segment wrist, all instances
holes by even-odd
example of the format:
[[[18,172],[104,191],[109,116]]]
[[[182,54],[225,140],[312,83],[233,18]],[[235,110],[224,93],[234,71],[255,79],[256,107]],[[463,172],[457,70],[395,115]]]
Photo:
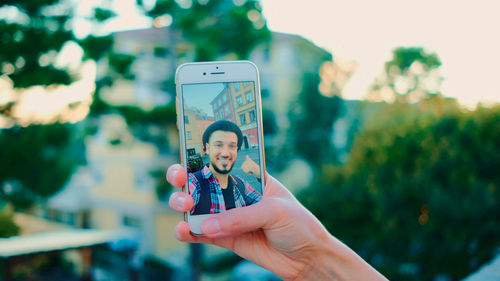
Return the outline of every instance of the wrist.
[[[383,280],[388,280],[375,270],[352,250],[340,241],[328,233],[323,237],[317,240],[321,243],[319,243],[317,252],[311,261],[308,269],[299,280]]]
[[[339,244],[335,242],[336,239],[329,234],[317,240],[318,242],[315,250],[309,261],[309,265],[302,275],[296,280],[342,280],[337,277],[336,269],[339,267],[339,262],[342,258],[343,255],[338,253]]]

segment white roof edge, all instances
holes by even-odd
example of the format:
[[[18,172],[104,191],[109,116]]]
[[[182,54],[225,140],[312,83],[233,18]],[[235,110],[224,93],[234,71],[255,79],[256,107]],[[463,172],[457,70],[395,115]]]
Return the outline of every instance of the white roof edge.
[[[124,230],[107,230],[85,229],[74,229],[70,230],[64,230],[51,232],[47,232],[30,235],[19,236],[15,236],[8,238],[0,238],[0,258],[4,258],[37,253],[77,248],[85,247],[108,243],[124,237],[128,237],[132,235],[131,232]]]

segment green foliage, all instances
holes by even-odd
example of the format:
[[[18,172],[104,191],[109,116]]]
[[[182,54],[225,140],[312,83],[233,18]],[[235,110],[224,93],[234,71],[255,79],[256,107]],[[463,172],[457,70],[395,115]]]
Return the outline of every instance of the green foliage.
[[[102,36],[90,35],[84,38],[75,38],[73,31],[69,28],[74,20],[73,7],[63,0],[33,0],[19,1],[10,0],[0,3],[0,8],[12,9],[21,16],[14,20],[0,17],[1,42],[0,55],[0,75],[6,75],[13,80],[15,88],[25,88],[36,85],[69,84],[75,77],[67,69],[56,66],[56,56],[67,42],[76,42],[84,51],[83,60],[91,59],[96,61],[106,59],[112,69],[107,76],[96,82],[95,98],[91,106],[91,116],[97,116],[107,113],[121,113],[135,134],[166,146],[167,142],[164,135],[158,136],[147,136],[150,131],[168,131],[164,128],[174,125],[176,117],[174,105],[154,108],[148,111],[135,106],[112,106],[100,98],[102,88],[111,86],[116,78],[134,79],[130,69],[135,57],[127,54],[115,53],[113,49],[114,41],[112,35]],[[70,148],[73,140],[70,126],[58,124],[50,125],[33,125],[23,128],[17,126],[0,131],[0,187],[7,183],[10,187],[7,193],[2,189],[0,195],[4,196],[18,208],[27,208],[39,198],[50,196],[62,188],[71,175],[76,164]],[[197,0],[189,7],[182,7],[179,1],[159,1],[146,14],[152,17],[168,14],[174,17],[172,28],[182,33],[183,40],[193,45],[197,60],[207,60],[225,56],[233,58],[246,58],[252,48],[270,37],[258,2],[250,1],[238,6],[229,1],[209,1],[205,4]],[[114,16],[113,12],[97,6],[89,19],[93,25],[98,26]],[[16,100],[7,104],[0,104],[0,115],[9,116],[16,104]],[[163,47],[157,47],[154,52],[158,56],[165,56],[178,53]],[[165,77],[164,91],[173,92],[173,77]],[[92,133],[96,127],[89,127],[87,133]],[[150,130],[152,126],[160,127],[160,130]],[[119,144],[117,139],[113,144]],[[89,124],[94,125],[90,119]]]
[[[9,185],[8,191],[4,188],[0,191],[2,196],[13,203],[16,208],[28,208],[37,198],[50,196],[60,190],[67,182],[77,164],[77,158],[71,149],[72,135],[72,126],[55,123],[50,125],[32,125],[28,127],[14,127],[0,131],[0,174],[0,186]]]
[[[441,67],[441,62],[437,54],[428,51],[421,47],[398,47],[393,50],[393,57],[385,63],[384,72],[381,76],[376,79],[369,95],[376,99],[381,99],[382,96],[391,99],[402,102],[416,102],[430,94],[434,94],[439,93],[442,78],[437,70]],[[388,93],[392,93],[392,97],[388,97]]]
[[[174,0],[164,0],[160,1],[156,1],[155,5],[152,9],[148,11],[148,15],[154,18],[161,16],[167,13],[171,13],[176,9],[178,9],[178,7]],[[142,7],[144,4],[142,0],[137,0],[137,4]]]
[[[0,211],[0,238],[5,238],[16,235],[19,233],[19,228],[15,223],[12,218],[12,215],[9,214],[3,211]]]
[[[0,41],[2,45],[0,49],[0,75],[5,74],[13,81],[16,88],[24,88],[36,85],[67,84],[73,82],[73,77],[68,73],[68,69],[60,68],[55,65],[55,56],[67,42],[77,42],[84,50],[84,59],[89,58],[97,60],[106,55],[112,55],[111,49],[113,41],[111,36],[97,37],[92,35],[79,40],[75,37],[72,30],[68,28],[74,19],[73,7],[62,0],[29,0],[17,1],[1,1],[0,8],[7,8],[19,15],[18,19],[13,20],[6,18],[0,18],[0,29],[2,33]],[[95,8],[93,18],[95,24],[102,23],[115,16],[114,12],[101,8]]]
[[[98,36],[89,35],[85,38],[79,41],[80,44],[85,51],[84,54],[84,59],[90,59],[97,60],[104,56],[110,49],[113,45],[114,41],[112,35],[96,37]]]
[[[66,85],[72,83],[72,78],[66,71],[58,69],[54,67],[41,67],[30,65],[31,66],[26,66],[22,69],[8,76],[13,80],[16,87],[23,88],[35,85],[65,84]],[[33,71],[36,67],[37,71]]]
[[[168,151],[168,139],[166,135],[169,129],[168,127],[176,124],[176,116],[175,105],[171,104],[164,106],[160,106],[156,107],[151,110],[145,110],[135,105],[113,106],[101,99],[99,94],[100,90],[95,93],[93,102],[91,105],[91,114],[93,117],[97,117],[103,114],[116,113],[122,115],[136,138],[155,144],[160,150],[165,149]],[[159,135],[152,135],[149,130],[152,126],[157,128],[160,133]],[[88,133],[91,134],[95,133],[96,128],[92,128],[89,123]],[[116,145],[121,144],[115,139],[112,144]]]
[[[114,12],[106,9],[99,8],[95,8],[94,11],[94,17],[97,21],[102,22],[106,21],[118,15]]]
[[[167,48],[160,46],[158,46],[154,48],[154,55],[158,57],[165,57],[169,52]]]
[[[132,74],[130,72],[130,68],[135,59],[135,57],[130,55],[114,53],[109,53],[108,56],[109,64],[116,72],[120,74],[124,77],[128,79],[132,79],[134,78]]]
[[[325,163],[336,162],[335,152],[331,141],[333,129],[333,123],[338,117],[342,100],[338,96],[328,97],[321,95],[318,90],[319,78],[317,74],[311,74],[309,73],[304,75],[302,90],[296,102],[292,104],[289,114],[290,126],[290,134],[294,152],[303,157],[312,164],[319,166]]]
[[[219,273],[233,269],[236,265],[242,261],[242,258],[233,252],[228,251],[223,253],[210,257],[210,259],[204,259],[201,263],[201,271],[209,273]]]
[[[424,66],[425,70],[436,68],[441,66],[441,62],[436,53],[429,53],[421,47],[399,47],[393,50],[393,57],[391,61],[386,62],[385,67],[386,72],[391,71],[391,68],[396,67],[401,72],[407,72],[412,65],[416,62],[420,62]]]
[[[352,148],[350,161],[343,167],[325,166],[310,189],[300,196],[305,205],[312,210],[330,231],[353,248],[392,280],[433,280],[438,276],[446,276],[454,280],[458,280],[469,274],[494,256],[500,244],[500,173],[500,107],[489,109],[480,108],[472,113],[452,109],[452,103],[442,103],[442,99],[436,98],[410,110],[406,104],[393,104],[400,109],[394,112],[405,112],[413,117],[388,126],[383,126],[383,121],[376,126],[368,126],[358,135]],[[379,111],[373,118],[383,115],[383,111]],[[396,115],[389,115],[385,118],[395,119]]]
[[[165,179],[165,170],[163,169],[159,169],[151,172],[151,176],[155,179],[156,183],[156,194],[158,199],[161,200],[168,200],[167,195],[171,192],[173,188]]]
[[[142,277],[146,280],[163,280],[168,281],[173,279],[172,276],[176,269],[165,261],[153,256],[146,256],[143,260],[143,264]]]
[[[74,7],[66,1],[60,0],[48,0],[40,1],[36,0],[16,1],[12,0],[0,2],[0,9],[4,10],[4,15],[14,13],[17,17],[7,16],[0,18],[0,41],[2,48],[0,48],[0,75],[5,75],[13,81],[14,88],[26,88],[37,85],[45,86],[50,85],[70,84],[76,76],[66,68],[56,65],[57,55],[68,42],[80,44],[84,51],[83,59],[91,59],[98,60],[104,56],[110,56],[109,60],[119,73],[131,78],[128,68],[132,59],[121,55],[113,55],[111,48],[113,44],[112,36],[97,37],[91,35],[86,38],[76,39],[70,27],[74,19]],[[113,12],[97,7],[94,11],[94,17],[89,19],[96,25],[114,16]],[[15,120],[10,112],[16,107],[18,96],[13,96],[14,100],[6,105],[0,104],[0,115]]]
[[[90,116],[96,117],[107,113],[111,111],[112,107],[111,105],[110,105],[105,101],[101,98],[100,93],[103,87],[99,85],[99,82],[97,82],[96,91],[94,92],[94,96],[92,102],[90,106]]]
[[[150,113],[147,119],[149,122],[160,125],[163,124],[175,124],[176,122],[176,116],[175,105],[171,104],[166,106],[160,107],[155,107]]]
[[[277,133],[278,131],[278,126],[276,120],[275,114],[271,110],[267,109],[263,109],[262,115],[263,122],[262,120],[263,125],[263,129],[264,135],[273,135]]]
[[[5,19],[0,19],[0,29],[2,32],[0,54],[0,75],[6,74],[12,79],[14,86],[23,88],[34,85],[46,85],[54,83],[64,84],[68,84],[71,79],[64,69],[59,69],[54,65],[54,61],[47,58],[44,62],[41,58],[41,55],[48,54],[52,51],[58,52],[67,41],[74,39],[72,32],[65,27],[70,18],[69,11],[59,14],[52,14],[45,12],[59,1],[48,0],[48,1],[26,0],[28,1],[4,1],[0,4],[0,8],[10,7],[11,11],[22,15],[30,19],[26,24],[21,18],[17,21],[8,21]]]
[[[147,124],[163,125],[175,123],[176,119],[175,105],[171,104],[163,107],[155,107],[152,111],[147,111],[139,107],[135,106],[121,106],[115,107],[118,111],[125,119],[129,125],[134,126],[143,126]]]
[[[183,2],[171,0],[158,0],[153,8],[145,13],[153,18],[165,15],[169,15],[173,17],[172,28],[182,31],[183,39],[195,46],[195,61],[206,61],[213,60],[220,56],[231,54],[235,55],[237,59],[246,59],[253,48],[258,44],[270,38],[270,33],[265,24],[265,21],[262,15],[262,9],[257,1],[247,1],[239,6],[235,5],[230,1],[219,0]],[[142,1],[138,1],[139,6],[143,4]]]
[[[170,265],[154,256],[146,256],[144,259],[144,263],[145,267],[155,270],[161,271],[163,273],[172,273],[175,269]]]
[[[202,169],[203,167],[203,160],[200,154],[197,154],[193,156],[188,156],[188,158],[187,169],[189,173],[193,173]]]

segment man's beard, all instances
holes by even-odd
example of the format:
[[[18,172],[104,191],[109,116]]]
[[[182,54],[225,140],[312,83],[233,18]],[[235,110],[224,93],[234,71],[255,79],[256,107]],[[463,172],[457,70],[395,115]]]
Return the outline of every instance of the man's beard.
[[[229,168],[229,169],[222,170],[217,167],[218,166],[214,164],[216,163],[211,162],[211,165],[216,172],[220,174],[226,174],[230,173],[234,165],[234,163],[232,163],[230,167]]]

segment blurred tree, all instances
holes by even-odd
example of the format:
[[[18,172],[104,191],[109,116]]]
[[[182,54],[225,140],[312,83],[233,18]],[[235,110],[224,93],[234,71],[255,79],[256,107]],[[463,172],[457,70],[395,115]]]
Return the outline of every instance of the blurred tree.
[[[74,2],[63,0],[25,0],[21,1],[11,0],[0,2],[0,10],[4,12],[4,16],[0,18],[0,30],[2,31],[0,55],[0,75],[6,75],[13,83],[14,88],[27,88],[38,85],[46,86],[51,85],[69,84],[78,78],[78,73],[70,69],[68,65],[61,62],[58,57],[60,52],[71,43],[75,44],[83,49],[83,55],[82,60],[92,59],[96,61],[105,57],[114,72],[110,75],[125,77],[129,79],[133,78],[129,69],[135,57],[114,52],[112,48],[113,44],[113,37],[109,35],[105,36],[96,36],[92,34],[80,39],[75,37],[72,29],[74,20],[83,16],[76,16]],[[101,7],[95,7],[85,20],[91,23],[95,27],[103,24],[117,14]],[[0,115],[5,118],[14,119],[11,113],[16,105],[19,97],[15,96],[6,104],[0,104]],[[109,77],[104,77],[108,85],[114,80]],[[99,87],[106,83],[98,83]]]
[[[0,76],[4,75],[12,81],[14,88],[27,88],[38,85],[42,86],[68,84],[78,77],[68,66],[58,62],[58,54],[70,43],[76,44],[83,48],[85,55],[83,59],[98,59],[107,55],[111,64],[119,73],[126,73],[127,67],[131,62],[131,58],[127,58],[111,52],[112,38],[108,36],[101,37],[89,36],[79,40],[73,35],[72,25],[76,18],[74,12],[74,3],[66,0],[25,0],[21,1],[9,0],[0,2],[0,9],[3,13],[0,19],[0,40],[2,48],[0,48]],[[11,128],[0,130],[0,192],[2,199],[13,203],[16,209],[30,207],[32,203],[38,199],[52,195],[65,185],[79,160],[72,152],[74,141],[73,125],[56,124],[46,125],[33,125],[26,127],[15,126]],[[97,25],[114,16],[113,12],[100,8],[95,8],[91,17],[85,19]],[[0,117],[16,120],[11,114],[17,105],[19,96],[13,96],[11,101],[5,104],[0,104]]]
[[[66,42],[73,39],[73,33],[66,27],[71,17],[68,10],[61,6],[57,7],[64,13],[57,12],[55,7],[61,0],[47,0],[42,2],[34,0],[29,1],[2,1],[0,9],[18,15],[12,20],[6,18],[0,19],[0,30],[2,30],[2,47],[0,51],[0,59],[1,63],[0,74],[6,74],[14,83],[14,87],[26,87],[34,85],[67,84],[71,82],[71,77],[67,70],[56,67],[53,51],[58,52]]]
[[[297,100],[293,102],[289,113],[290,127],[290,139],[293,149],[293,153],[302,157],[312,164],[318,166],[327,163],[336,162],[336,156],[332,143],[333,123],[338,117],[342,100],[339,96],[328,97],[320,94],[318,87],[320,79],[318,74],[306,73],[303,79],[303,85],[302,90]]]
[[[257,1],[230,1],[224,0],[202,1],[189,1],[159,0],[154,2],[154,6],[139,0],[136,2],[146,15],[152,18],[154,26],[158,28],[168,26],[170,32],[182,34],[181,38],[182,42],[191,46],[188,52],[193,52],[196,61],[214,60],[221,57],[229,59],[245,59],[256,45],[270,38],[270,33],[265,24],[260,5]],[[117,74],[128,73],[133,60],[129,61],[123,58],[126,63],[121,71],[117,62],[116,73],[112,73],[98,80],[94,100],[90,112],[94,116],[111,112],[118,112],[125,117],[135,136],[146,141],[153,141],[144,129],[147,125],[159,127],[162,132],[169,132],[167,127],[175,124],[175,108],[172,104],[155,108],[151,110],[145,110],[135,105],[119,106],[112,106],[100,97],[100,93],[103,88],[112,86]],[[165,55],[169,54],[176,64],[181,59],[186,53],[177,51],[179,44],[172,44],[154,48],[155,55]],[[105,47],[96,47],[112,43],[112,39],[108,42],[99,41],[96,43],[92,37],[87,37],[88,44],[94,47],[89,50],[109,50]],[[175,92],[174,85],[174,77],[165,77],[164,90],[171,93]],[[160,142],[153,140],[158,146],[162,141],[164,147],[166,143],[164,137]],[[103,54],[98,53],[90,57],[94,59]],[[125,75],[126,78],[133,79],[133,75]],[[108,56],[108,61],[113,62],[112,57]],[[166,49],[171,46],[173,50]],[[168,20],[172,23],[165,24]]]
[[[473,112],[464,112],[458,109],[454,103],[439,96],[432,96],[419,104],[421,108],[399,103],[387,106],[394,108],[387,118],[393,120],[398,118],[392,112],[403,112],[414,117],[391,123],[380,122],[375,126],[368,126],[358,135],[352,148],[351,157],[345,167],[325,167],[310,189],[301,194],[300,198],[318,217],[330,231],[351,246],[372,264],[393,280],[459,280],[472,272],[495,255],[500,245],[500,191],[500,175],[497,170],[500,165],[500,107],[488,109],[480,108]]]
[[[13,222],[12,215],[11,215],[4,211],[0,211],[0,238],[4,238],[19,234],[19,229],[17,225]]]
[[[168,201],[168,196],[172,190],[173,188],[165,179],[165,174],[164,167],[163,167],[150,172],[151,176],[155,179],[156,185],[155,191],[156,191],[157,198],[161,201]]]
[[[344,87],[354,72],[357,66],[354,62],[337,59],[332,59],[332,54],[323,50],[312,52],[308,49],[304,49],[307,58],[301,58],[300,65],[306,65],[301,81],[303,86],[296,99],[290,105],[288,117],[290,123],[287,136],[287,142],[276,156],[281,161],[290,157],[300,156],[314,166],[319,167],[324,164],[337,162],[338,158],[333,141],[333,126],[335,122],[341,115],[344,106],[341,97]]]
[[[263,134],[266,135],[275,135],[278,130],[278,126],[277,124],[275,115],[273,111],[269,109],[263,109],[262,115],[263,117],[263,122],[262,120],[263,126]]]
[[[393,50],[393,55],[392,59],[386,62],[383,73],[375,80],[368,95],[370,99],[379,101],[380,100],[406,102],[416,102],[429,94],[434,94],[439,93],[442,78],[441,77],[438,70],[442,63],[437,55],[428,51],[421,47],[398,47]]]
[[[112,37],[101,37],[89,36],[80,40],[73,35],[72,23],[75,19],[73,3],[63,0],[46,0],[42,1],[32,0],[17,1],[13,0],[0,2],[0,9],[11,16],[0,17],[0,30],[2,30],[2,47],[0,51],[0,74],[6,74],[13,82],[15,88],[24,88],[36,85],[69,84],[74,78],[67,67],[57,63],[57,55],[67,43],[72,42],[79,44],[84,50],[85,57],[97,59],[109,53],[112,43]],[[86,19],[94,22],[96,24],[105,21],[116,15],[111,11],[101,8],[94,8],[93,17]]]
[[[71,175],[79,158],[75,154],[72,145],[73,134],[70,125],[56,123],[48,125],[34,125],[23,128],[17,126],[0,131],[0,174],[0,192],[2,200],[6,200],[13,203],[15,208],[19,209],[28,208],[35,200],[52,195],[62,188]]]
[[[225,0],[186,1],[166,0],[157,0],[154,7],[147,8],[143,0],[136,1],[142,7],[147,15],[158,21],[164,18],[172,19],[171,27],[182,32],[183,39],[187,42],[194,45],[195,61],[210,61],[226,55],[231,59],[247,59],[250,52],[256,45],[270,39],[270,32],[267,28],[265,20],[262,14],[262,7],[258,1],[250,0],[231,1]]]

